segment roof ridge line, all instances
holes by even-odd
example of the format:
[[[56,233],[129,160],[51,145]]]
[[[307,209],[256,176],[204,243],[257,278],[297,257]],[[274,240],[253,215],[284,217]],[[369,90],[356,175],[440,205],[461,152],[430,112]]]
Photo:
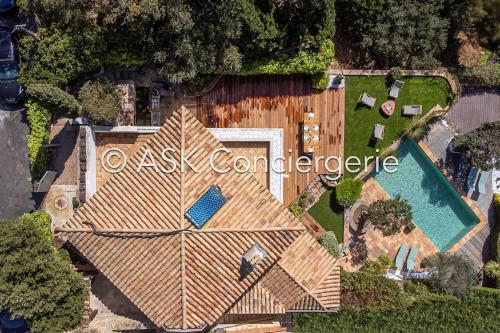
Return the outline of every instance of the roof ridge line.
[[[311,291],[307,288],[299,281],[292,276],[287,269],[286,269],[280,264],[280,260],[279,259],[276,263],[276,265],[277,265],[294,281],[309,295],[316,301],[325,309],[327,308],[316,296],[312,294],[312,291]],[[305,295],[299,299],[298,300],[294,305],[301,300]]]
[[[186,269],[185,246],[185,237],[184,232],[181,232],[180,238],[181,278],[181,304],[182,324],[182,328],[185,329],[187,328],[187,319],[186,317],[187,311],[186,278]],[[180,200],[179,215],[180,221],[179,225],[181,230],[184,229],[184,187],[185,177],[184,173],[181,168],[180,177]],[[182,105],[178,110],[181,116],[180,123],[181,138],[180,153],[181,161],[184,153],[185,145],[185,133],[184,129],[185,123],[185,109]]]
[[[170,234],[168,233],[175,234],[185,233],[194,234],[217,233],[244,232],[269,232],[292,231],[306,231],[305,227],[286,227],[264,228],[229,228],[207,229],[202,229],[198,230],[192,229],[103,229],[81,228],[72,228],[56,227],[54,229],[54,233],[61,232],[79,232],[100,233],[113,234],[111,233],[122,234]]]

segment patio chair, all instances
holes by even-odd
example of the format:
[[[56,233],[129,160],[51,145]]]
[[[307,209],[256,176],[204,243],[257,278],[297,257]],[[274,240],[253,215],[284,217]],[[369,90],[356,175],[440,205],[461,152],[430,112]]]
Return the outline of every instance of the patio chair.
[[[416,115],[421,114],[422,110],[422,105],[404,105],[403,108],[403,115],[412,116]]]
[[[407,270],[409,271],[413,271],[414,269],[415,260],[417,256],[418,252],[418,248],[415,246],[414,245],[411,249],[407,259],[407,264],[406,262]]]
[[[398,97],[400,89],[403,87],[404,83],[403,81],[397,80],[392,84],[389,95],[390,97],[395,99]]]
[[[408,248],[406,245],[402,245],[399,250],[396,257],[395,261],[396,271],[395,275],[399,275],[401,271],[403,268],[404,262],[409,249]]]
[[[371,108],[373,108],[375,104],[376,100],[376,98],[369,95],[365,92],[362,94],[361,94],[358,100],[358,103],[363,104]]]
[[[384,136],[384,126],[380,124],[376,124],[374,129],[373,136],[374,138],[378,140],[382,140]]]

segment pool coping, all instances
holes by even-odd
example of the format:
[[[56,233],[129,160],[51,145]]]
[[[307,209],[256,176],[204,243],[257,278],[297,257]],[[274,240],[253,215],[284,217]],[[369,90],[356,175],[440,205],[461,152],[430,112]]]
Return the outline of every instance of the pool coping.
[[[450,247],[446,252],[449,253],[454,253],[460,249],[464,245],[481,230],[487,225],[487,220],[485,216],[470,198],[464,196],[457,192],[462,199],[478,218],[479,222],[472,228],[459,240]],[[417,143],[418,145],[431,161],[435,164],[438,159],[432,152],[426,144],[421,141]]]
[[[451,246],[445,253],[455,253],[488,224],[486,216],[484,215],[470,198],[462,196],[458,191],[457,193],[477,217],[480,222],[473,227],[460,239]],[[370,178],[373,178],[372,174],[375,169],[375,162],[373,162],[367,167],[367,172],[363,172],[357,175],[355,178],[365,181]],[[435,165],[437,158],[432,152],[427,145],[420,140],[417,144],[431,161]],[[401,138],[397,138],[389,147],[392,149],[397,150],[404,140]],[[344,223],[344,240],[348,239],[350,233],[349,230],[349,223]],[[438,171],[442,173],[441,170]]]

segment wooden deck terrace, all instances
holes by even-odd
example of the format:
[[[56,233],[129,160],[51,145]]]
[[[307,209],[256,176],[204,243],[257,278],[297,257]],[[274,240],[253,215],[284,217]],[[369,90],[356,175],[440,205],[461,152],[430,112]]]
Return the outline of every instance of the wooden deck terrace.
[[[224,76],[212,90],[196,99],[196,107],[195,111],[198,119],[207,127],[226,128],[282,128],[284,132],[284,157],[286,161],[284,165],[286,169],[284,176],[284,204],[288,205],[297,197],[318,174],[328,173],[322,160],[318,167],[307,173],[301,173],[294,166],[289,173],[287,160],[291,159],[293,164],[302,154],[302,124],[304,120],[304,114],[315,111],[319,113],[320,129],[320,138],[319,153],[314,157],[321,156],[327,157],[335,156],[343,159],[344,143],[344,116],[345,98],[344,89],[330,89],[322,92],[313,90],[309,76],[275,76],[268,75],[247,77],[233,76]],[[330,168],[336,168],[336,161],[332,160],[329,164]]]

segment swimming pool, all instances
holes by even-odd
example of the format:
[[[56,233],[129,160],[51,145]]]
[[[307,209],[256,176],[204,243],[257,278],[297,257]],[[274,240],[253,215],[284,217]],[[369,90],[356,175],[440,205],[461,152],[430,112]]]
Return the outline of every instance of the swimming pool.
[[[456,191],[427,156],[414,140],[406,140],[398,150],[399,167],[397,172],[391,173],[381,170],[373,174],[374,179],[383,187],[386,192],[392,196],[400,194],[402,198],[407,200],[412,207],[413,213],[413,220],[417,227],[424,232],[433,243],[441,252],[445,252],[479,222],[477,217]]]

